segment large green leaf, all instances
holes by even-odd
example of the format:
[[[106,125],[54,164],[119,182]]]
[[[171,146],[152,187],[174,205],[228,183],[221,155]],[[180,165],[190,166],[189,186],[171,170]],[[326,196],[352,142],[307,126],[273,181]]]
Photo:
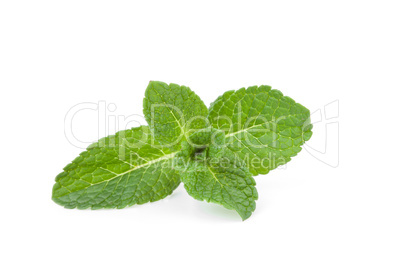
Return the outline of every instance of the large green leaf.
[[[228,91],[211,104],[208,117],[212,127],[225,131],[227,147],[235,153],[236,157],[245,161],[253,175],[265,174],[279,166],[286,163],[301,150],[301,145],[306,141],[310,139],[312,126],[310,123],[310,113],[308,109],[297,103],[292,99],[283,95],[279,90],[273,90],[268,86],[253,87],[245,88],[235,91]]]
[[[90,146],[68,165],[64,169],[56,178],[56,182],[53,188],[52,199],[57,203],[67,208],[75,208],[84,209],[89,207],[93,209],[106,208],[123,208],[127,206],[160,200],[170,194],[180,183],[179,176],[172,168],[173,159],[177,152],[161,146],[157,148],[151,145],[151,135],[148,127],[144,126],[122,131],[102,139]]]
[[[187,192],[193,197],[198,200],[220,204],[229,209],[236,210],[243,220],[251,216],[256,207],[255,201],[258,197],[257,191],[255,187],[255,181],[251,174],[241,161],[237,163],[232,152],[226,151],[223,157],[216,158],[212,155],[208,155],[208,151],[204,151],[205,158],[196,156],[195,161],[188,162],[188,167],[181,175],[181,179]]]
[[[146,89],[145,96],[143,103],[145,117],[153,133],[155,139],[166,145],[178,147],[180,143],[192,130],[204,128],[208,125],[207,117],[208,113],[208,109],[199,97],[187,87],[174,84],[168,84],[161,82],[151,81]]]

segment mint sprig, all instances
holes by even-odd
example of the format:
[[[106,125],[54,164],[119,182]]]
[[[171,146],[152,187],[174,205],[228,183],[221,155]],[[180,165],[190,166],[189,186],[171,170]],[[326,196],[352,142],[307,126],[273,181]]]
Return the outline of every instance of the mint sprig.
[[[149,126],[143,126],[118,132],[114,135],[106,137],[91,145],[67,166],[56,178],[56,182],[53,188],[52,198],[56,203],[65,207],[83,209],[118,208],[160,200],[169,195],[183,182],[185,189],[195,199],[220,204],[229,209],[236,210],[245,221],[255,209],[258,196],[252,175],[265,174],[279,166],[286,163],[301,150],[301,145],[311,137],[310,111],[277,90],[272,90],[269,86],[251,87],[225,93],[212,103],[209,110],[198,96],[187,87],[155,81],[151,81],[146,89],[144,101],[144,114]]]

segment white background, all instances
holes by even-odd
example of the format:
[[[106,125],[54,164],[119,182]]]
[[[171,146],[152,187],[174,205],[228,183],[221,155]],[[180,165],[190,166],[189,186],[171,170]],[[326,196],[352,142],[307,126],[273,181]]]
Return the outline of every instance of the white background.
[[[151,1],[10,1],[0,1],[0,98],[1,120],[0,267],[293,267],[402,267],[402,253],[401,110],[402,72],[401,1]],[[339,126],[339,133],[324,122],[316,122],[309,145],[284,168],[256,178],[259,197],[255,213],[244,222],[233,212],[214,205],[193,200],[181,186],[173,195],[159,202],[117,210],[82,211],[65,209],[50,201],[55,176],[82,151],[64,136],[64,118],[71,107],[82,102],[114,104],[117,109],[110,116],[142,114],[142,98],[149,79],[190,86],[208,105],[225,91],[246,86],[268,84],[306,106],[313,112],[339,100],[339,118],[331,105],[334,115],[332,126]],[[98,113],[90,110],[76,115],[72,130],[81,141],[91,142],[98,139]],[[313,149],[323,152],[312,156]],[[119,130],[130,126],[118,125]]]

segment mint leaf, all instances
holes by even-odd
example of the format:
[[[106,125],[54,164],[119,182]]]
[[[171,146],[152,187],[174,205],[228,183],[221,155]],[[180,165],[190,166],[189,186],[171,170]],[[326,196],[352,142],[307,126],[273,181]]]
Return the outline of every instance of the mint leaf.
[[[144,126],[119,132],[115,135],[104,138],[93,144],[68,165],[64,169],[56,178],[56,182],[53,188],[52,199],[57,203],[67,208],[91,209],[108,208],[123,208],[127,206],[160,200],[170,194],[176,189],[180,182],[177,172],[172,169],[173,158],[177,152],[172,151],[167,148],[155,147],[151,146],[151,135],[148,127]]]
[[[165,145],[174,146],[178,146],[183,139],[194,129],[201,129],[208,126],[208,122],[207,117],[208,113],[208,109],[199,97],[187,87],[174,84],[168,84],[161,82],[151,81],[146,89],[145,96],[143,103],[144,107],[144,115],[154,135],[155,139],[161,142]]]
[[[191,163],[186,172],[181,175],[181,179],[187,192],[193,197],[198,200],[216,203],[222,205],[228,209],[236,210],[243,220],[249,218],[256,207],[255,201],[258,197],[257,191],[255,187],[255,182],[247,168],[241,165],[237,165],[230,151],[227,151],[224,157],[219,158],[207,157],[205,160],[199,159]]]
[[[196,199],[216,203],[237,211],[243,220],[249,218],[255,209],[258,196],[252,175],[263,174],[287,162],[301,150],[301,145],[311,137],[310,111],[277,90],[272,90],[269,86],[251,87],[225,93],[214,102],[208,110],[199,97],[187,87],[159,82],[151,81],[146,89],[144,101],[144,114],[149,125],[118,132],[114,135],[106,137],[91,145],[67,166],[56,178],[56,182],[53,188],[52,198],[56,203],[68,208],[91,209],[108,208],[123,208],[127,206],[160,200],[173,192],[182,181],[187,192]]]
[[[310,111],[290,98],[284,96],[279,90],[273,90],[268,86],[253,87],[245,88],[235,91],[226,92],[211,104],[208,117],[213,128],[225,130],[227,148],[231,150],[238,158],[244,160],[253,174],[265,174],[279,166],[286,163],[301,150],[301,145],[311,137]]]

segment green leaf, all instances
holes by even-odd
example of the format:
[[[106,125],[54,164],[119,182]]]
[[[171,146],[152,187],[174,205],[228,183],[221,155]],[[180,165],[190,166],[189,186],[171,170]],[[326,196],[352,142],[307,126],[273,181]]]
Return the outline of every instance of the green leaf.
[[[56,182],[53,188],[52,199],[57,203],[67,208],[91,209],[108,208],[123,208],[127,206],[160,200],[170,194],[180,183],[179,177],[176,171],[172,169],[173,159],[177,152],[161,146],[157,148],[151,145],[151,135],[148,127],[144,126],[122,131],[102,139],[90,146],[68,165],[64,169],[56,178]]]
[[[216,158],[210,156],[205,159],[201,159],[197,161],[191,161],[189,166],[186,171],[181,174],[181,179],[187,192],[193,197],[198,200],[220,204],[229,209],[236,210],[243,220],[247,219],[255,209],[256,205],[255,201],[258,197],[257,191],[255,187],[255,182],[252,175],[244,165],[240,162],[236,163],[235,159],[231,152],[227,150],[224,157]]]
[[[265,174],[279,166],[286,163],[301,150],[301,145],[306,141],[310,139],[312,126],[310,123],[310,111],[290,98],[285,96],[278,90],[273,90],[268,86],[253,87],[245,88],[235,91],[228,91],[211,104],[208,117],[212,127],[218,129],[225,131],[227,147],[240,159],[244,160],[252,173],[255,175],[260,174]]]
[[[208,126],[208,122],[207,117],[208,113],[208,109],[199,97],[187,87],[174,84],[168,84],[161,82],[151,81],[146,89],[145,96],[143,103],[145,117],[153,133],[155,139],[165,145],[174,146],[179,146],[181,141],[194,129],[201,129]]]
[[[56,178],[56,182],[53,188],[52,198],[56,203],[68,208],[91,209],[108,208],[123,208],[127,206],[160,200],[173,192],[182,181],[187,192],[196,199],[216,203],[237,211],[243,220],[247,219],[255,209],[258,196],[252,175],[263,174],[287,162],[301,150],[301,145],[311,137],[310,111],[277,90],[272,90],[269,86],[251,87],[225,93],[214,102],[208,110],[198,96],[187,87],[151,81],[146,90],[144,101],[144,115],[150,126],[145,126],[122,131],[102,139],[90,146],[68,165],[64,169]]]

